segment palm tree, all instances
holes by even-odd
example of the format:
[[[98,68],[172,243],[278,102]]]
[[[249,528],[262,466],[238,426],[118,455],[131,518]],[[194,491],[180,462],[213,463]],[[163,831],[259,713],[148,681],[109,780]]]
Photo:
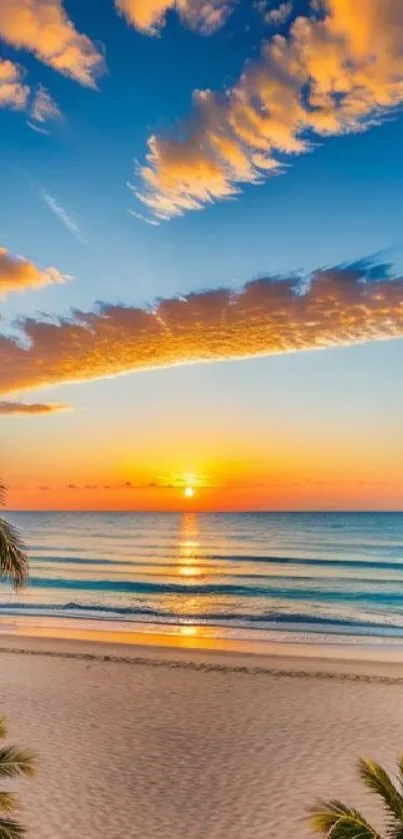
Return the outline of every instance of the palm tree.
[[[16,587],[21,586],[27,578],[28,572],[28,565],[24,545],[18,533],[13,526],[0,517],[0,576],[9,576]],[[34,770],[34,763],[32,754],[12,746],[0,746],[0,779],[12,779],[22,775],[32,777]],[[21,839],[24,835],[25,831],[22,825],[11,816],[17,805],[17,797],[10,791],[0,791],[0,839]],[[5,738],[7,731],[4,718],[0,716],[0,740]],[[0,507],[5,505],[5,488],[0,480]]]
[[[12,779],[22,775],[30,777],[34,774],[34,762],[32,754],[28,752],[12,746],[0,746],[0,779]],[[7,791],[0,791],[0,839],[20,839],[24,836],[25,830],[11,815],[18,805],[17,799],[14,793]],[[5,738],[7,731],[4,718],[0,717],[0,740]]]
[[[399,770],[397,778],[398,786],[394,784],[385,770],[375,762],[366,758],[358,758],[358,771],[361,779],[369,791],[380,798],[385,812],[385,824],[386,828],[385,839],[403,839],[403,756],[398,763]],[[323,801],[312,809],[309,821],[313,829],[329,839],[382,839],[382,835],[373,827],[369,824],[361,813],[337,800]]]
[[[15,587],[17,588],[23,585],[28,575],[28,565],[24,545],[18,533],[14,527],[0,516],[0,576],[8,576],[12,581]],[[4,484],[0,481],[0,506],[5,506],[6,492]]]

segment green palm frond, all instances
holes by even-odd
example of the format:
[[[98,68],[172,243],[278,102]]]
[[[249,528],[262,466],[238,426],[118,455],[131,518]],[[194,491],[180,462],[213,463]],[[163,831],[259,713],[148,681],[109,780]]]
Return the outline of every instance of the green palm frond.
[[[14,793],[4,791],[0,791],[0,812],[7,813],[17,808],[17,799]]]
[[[399,772],[398,777],[400,784],[403,790],[403,755],[402,755],[399,760],[398,764]]]
[[[0,747],[0,778],[13,778],[22,775],[29,777],[34,776],[34,758],[31,752],[20,750],[13,746]]]
[[[21,839],[25,836],[25,831],[23,827],[17,822],[11,819],[7,818],[0,818],[0,839]]]
[[[386,810],[390,827],[393,829],[395,820],[402,825],[403,823],[403,797],[396,788],[386,771],[378,764],[370,759],[364,758],[359,758],[358,763],[358,769],[360,777],[370,791],[373,792],[380,797]]]
[[[11,524],[0,517],[0,574],[10,577],[16,587],[20,587],[25,581],[28,575],[28,563],[24,544],[15,528]]]
[[[309,822],[314,831],[321,834],[329,839],[381,839],[380,834],[373,828],[369,824],[361,814],[356,810],[348,807],[341,802],[336,800],[332,800],[327,802],[320,802],[312,811],[309,820]]]
[[[5,746],[0,748],[0,778],[9,780],[22,775],[32,777],[34,773],[34,758],[31,752],[12,746]],[[5,815],[0,815],[0,839],[21,839],[25,834],[25,830],[21,824],[10,817],[10,813],[15,810],[18,804],[18,800],[14,793],[7,791],[0,791],[0,813]],[[7,732],[5,720],[0,714],[0,738],[3,738]]]

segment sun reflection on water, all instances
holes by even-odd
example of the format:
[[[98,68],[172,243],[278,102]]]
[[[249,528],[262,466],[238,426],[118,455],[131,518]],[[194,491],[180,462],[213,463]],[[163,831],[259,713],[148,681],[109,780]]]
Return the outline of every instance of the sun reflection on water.
[[[197,581],[205,583],[209,573],[204,555],[202,536],[200,532],[200,526],[197,514],[188,512],[181,517],[177,557],[176,575],[190,593],[183,591],[175,598],[170,597],[170,605],[171,611],[175,611],[179,621],[183,621],[180,627],[180,634],[186,636],[203,636],[203,626],[197,623],[198,617],[202,621],[204,616],[213,608],[214,595],[194,593],[192,584]]]
[[[201,576],[202,572],[198,561],[200,556],[200,550],[199,529],[196,514],[189,513],[182,516],[180,529],[177,572],[179,576],[189,578]]]

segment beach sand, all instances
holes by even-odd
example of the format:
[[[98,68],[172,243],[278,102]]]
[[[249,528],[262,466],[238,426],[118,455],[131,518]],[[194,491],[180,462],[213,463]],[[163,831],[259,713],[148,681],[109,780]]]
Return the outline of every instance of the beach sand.
[[[202,839],[261,839],[312,836],[304,821],[305,809],[319,796],[337,797],[363,807],[369,817],[379,817],[372,801],[367,798],[355,776],[356,754],[372,755],[391,769],[403,748],[403,663],[341,661],[287,656],[260,656],[140,647],[107,646],[69,641],[2,637],[0,644],[0,708],[8,718],[10,742],[33,748],[37,754],[38,776],[32,781],[21,781],[18,786],[24,805],[22,819],[34,839],[88,839],[134,837],[145,839]]]

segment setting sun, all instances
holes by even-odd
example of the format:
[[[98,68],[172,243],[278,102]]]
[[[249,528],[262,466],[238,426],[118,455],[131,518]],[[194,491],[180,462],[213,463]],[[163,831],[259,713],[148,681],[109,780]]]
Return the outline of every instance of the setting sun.
[[[195,491],[193,487],[189,486],[187,486],[184,491],[185,497],[189,498],[193,498],[195,493]]]

